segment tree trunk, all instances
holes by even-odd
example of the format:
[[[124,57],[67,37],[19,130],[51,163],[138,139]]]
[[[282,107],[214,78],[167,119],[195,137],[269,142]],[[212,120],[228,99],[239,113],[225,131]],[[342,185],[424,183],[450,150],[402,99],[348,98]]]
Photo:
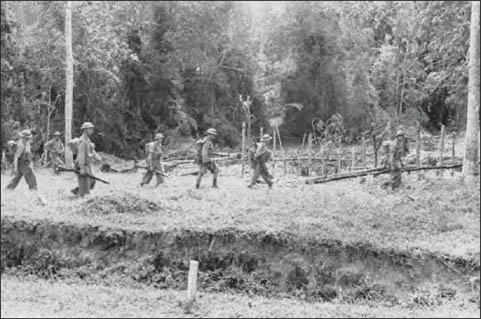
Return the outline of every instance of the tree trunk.
[[[73,65],[72,42],[71,10],[72,2],[67,0],[66,5],[65,27],[66,49],[66,84],[65,107],[65,146],[72,138],[71,129],[72,131],[72,115],[73,93]],[[65,147],[65,164],[67,168],[73,168],[73,156],[71,151],[69,147]]]
[[[465,146],[465,151],[462,174],[468,179],[472,179],[475,175],[479,174],[479,119],[480,93],[479,89],[480,83],[480,27],[479,23],[480,13],[480,4],[476,1],[472,1],[470,32],[469,65],[468,101],[467,116],[467,124]]]

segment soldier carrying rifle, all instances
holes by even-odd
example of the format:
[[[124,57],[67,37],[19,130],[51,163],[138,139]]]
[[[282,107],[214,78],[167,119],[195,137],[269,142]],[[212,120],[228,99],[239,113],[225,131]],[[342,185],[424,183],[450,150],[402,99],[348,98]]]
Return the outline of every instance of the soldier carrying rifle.
[[[162,175],[166,175],[163,169],[162,158],[161,158],[163,153],[162,148],[162,141],[164,137],[163,133],[159,133],[155,135],[154,141],[146,144],[146,149],[147,157],[146,161],[147,165],[147,171],[143,177],[140,186],[151,183],[150,182],[155,172],[156,178],[156,183],[155,188],[165,181],[164,180]]]
[[[37,184],[35,175],[33,171],[33,166],[32,162],[33,158],[30,142],[32,138],[32,133],[28,130],[23,130],[20,134],[20,140],[18,141],[13,163],[14,167],[13,170],[14,174],[13,178],[7,186],[6,189],[12,190],[16,188],[22,177],[24,177],[28,185],[30,190],[37,190]]]
[[[78,188],[73,189],[71,193],[78,194],[81,198],[86,194],[90,194],[90,190],[94,188],[95,184],[95,179],[89,177],[89,175],[92,176],[92,160],[95,156],[94,146],[90,139],[90,137],[94,130],[94,125],[90,122],[84,122],[81,127],[82,135],[78,138],[76,148],[77,154],[75,162],[75,168],[78,172],[77,176],[78,184]]]
[[[64,166],[64,164],[60,157],[63,152],[64,152],[64,146],[60,138],[61,134],[61,133],[57,131],[53,134],[54,138],[49,141],[45,144],[45,149],[50,152],[50,157],[52,161],[53,172],[57,174],[59,173],[59,169],[58,171],[59,166]]]
[[[259,176],[262,176],[265,181],[270,188],[272,188],[273,182],[273,177],[268,171],[267,167],[267,163],[271,158],[272,154],[267,147],[267,143],[273,138],[268,134],[264,134],[261,139],[256,151],[253,157],[254,163],[254,172],[250,183],[247,187],[251,188],[255,185]]]

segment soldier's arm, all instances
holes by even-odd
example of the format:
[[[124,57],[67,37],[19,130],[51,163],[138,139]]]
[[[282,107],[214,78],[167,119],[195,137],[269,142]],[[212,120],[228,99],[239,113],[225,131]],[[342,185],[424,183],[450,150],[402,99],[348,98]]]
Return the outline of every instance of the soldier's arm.
[[[60,149],[58,153],[61,154],[64,152],[65,148],[63,143],[61,141],[60,143]]]

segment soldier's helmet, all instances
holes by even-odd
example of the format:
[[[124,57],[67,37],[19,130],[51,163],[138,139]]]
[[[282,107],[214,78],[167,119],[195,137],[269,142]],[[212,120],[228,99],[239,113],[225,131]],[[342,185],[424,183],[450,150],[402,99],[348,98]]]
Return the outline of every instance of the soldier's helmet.
[[[84,122],[81,127],[81,131],[82,130],[90,128],[94,128],[94,125],[90,122]]]
[[[58,131],[57,131],[52,134],[55,136],[61,136],[61,133]]]
[[[20,132],[19,135],[20,137],[25,138],[30,138],[28,139],[32,138],[32,134],[31,134],[30,130],[24,130]]]
[[[208,134],[217,136],[218,135],[216,130],[214,128],[210,128],[205,132]]]
[[[396,133],[396,137],[401,136],[405,136],[405,134],[403,130],[398,130]]]
[[[158,133],[157,135],[156,133],[154,140],[158,140],[164,138],[164,135],[162,133]]]
[[[262,142],[266,142],[272,140],[272,137],[268,134],[264,134],[261,139],[260,141]]]

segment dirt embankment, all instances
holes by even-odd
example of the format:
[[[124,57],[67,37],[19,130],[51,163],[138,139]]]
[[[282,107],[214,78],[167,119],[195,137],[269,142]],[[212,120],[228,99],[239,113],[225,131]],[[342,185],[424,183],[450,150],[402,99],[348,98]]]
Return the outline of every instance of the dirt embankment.
[[[439,290],[440,295],[451,296],[456,289],[468,290],[467,277],[479,274],[479,260],[451,259],[430,254],[416,255],[393,251],[379,250],[365,245],[347,246],[338,241],[315,242],[298,238],[286,233],[246,233],[233,229],[226,229],[212,233],[182,230],[155,233],[117,229],[102,229],[96,226],[81,226],[43,222],[27,222],[1,217],[1,270],[12,268],[50,278],[66,276],[85,278],[94,274],[105,276],[116,273],[162,288],[186,289],[189,260],[194,259],[199,261],[199,288],[205,291],[218,291],[233,290],[262,295],[292,295],[300,297],[330,300],[337,297],[385,301],[395,304],[402,293],[415,291],[419,286],[434,285],[453,288]]]

